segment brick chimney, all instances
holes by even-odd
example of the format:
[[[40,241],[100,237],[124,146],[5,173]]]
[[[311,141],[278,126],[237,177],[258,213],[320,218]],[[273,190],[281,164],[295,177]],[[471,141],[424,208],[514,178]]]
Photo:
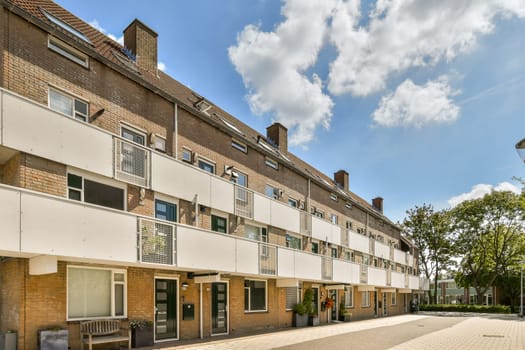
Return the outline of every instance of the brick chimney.
[[[334,182],[344,190],[349,192],[349,173],[344,170],[340,170],[335,173],[334,174]]]
[[[372,200],[372,206],[377,210],[382,213],[383,213],[383,198],[381,197],[377,197],[373,199]]]
[[[281,124],[276,122],[267,128],[267,139],[271,139],[278,148],[280,152],[286,154],[287,152],[287,128]]]
[[[124,46],[132,52],[136,57],[136,62],[138,66],[156,74],[157,72],[157,40],[158,34],[150,28],[137,19],[136,19],[123,31],[124,35]]]

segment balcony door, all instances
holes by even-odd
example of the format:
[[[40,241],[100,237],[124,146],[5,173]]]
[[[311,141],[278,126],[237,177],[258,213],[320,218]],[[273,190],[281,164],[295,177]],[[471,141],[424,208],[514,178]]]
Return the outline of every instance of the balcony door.
[[[212,310],[212,329],[211,331],[212,335],[223,334],[228,334],[228,284],[224,282],[217,282],[212,284],[212,298],[211,302]]]
[[[173,340],[178,338],[178,316],[177,309],[178,311],[177,295],[178,281],[174,279],[160,279],[155,279],[155,341]]]

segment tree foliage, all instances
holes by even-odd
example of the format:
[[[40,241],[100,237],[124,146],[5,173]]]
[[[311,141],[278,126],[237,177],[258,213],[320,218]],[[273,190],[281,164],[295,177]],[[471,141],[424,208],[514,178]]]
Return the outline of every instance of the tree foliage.
[[[450,225],[450,216],[448,211],[444,210],[435,212],[432,205],[424,205],[420,207],[418,206],[407,211],[407,216],[404,220],[403,225],[403,229],[408,238],[412,240],[416,246],[419,252],[419,267],[427,279],[434,280],[434,293],[429,293],[429,299],[433,303],[437,303],[437,282],[442,271],[447,269],[456,263],[453,259],[454,251],[452,232]]]

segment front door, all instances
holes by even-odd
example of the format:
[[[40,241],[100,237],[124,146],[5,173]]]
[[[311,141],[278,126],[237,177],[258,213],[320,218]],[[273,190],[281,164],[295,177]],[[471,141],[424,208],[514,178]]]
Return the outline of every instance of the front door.
[[[155,279],[155,340],[178,339],[177,318],[177,287],[178,281],[170,279]]]
[[[383,297],[383,304],[382,302],[383,310],[383,315],[387,315],[387,293],[384,292],[382,293]]]
[[[329,296],[333,301],[333,305],[330,312],[331,312],[331,321],[336,321],[338,318],[338,305],[337,290],[330,290],[329,292]]]
[[[228,292],[227,283],[221,282],[212,283],[212,303],[211,301],[212,309],[212,334],[224,334],[228,333]]]

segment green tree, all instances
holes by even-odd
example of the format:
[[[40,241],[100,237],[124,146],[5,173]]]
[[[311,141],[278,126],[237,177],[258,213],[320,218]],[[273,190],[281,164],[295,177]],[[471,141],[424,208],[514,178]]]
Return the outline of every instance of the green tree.
[[[462,257],[459,271],[456,277],[458,284],[464,287],[473,287],[476,291],[478,304],[482,304],[483,296],[490,287],[494,285],[498,276],[506,276],[510,270],[516,267],[523,258],[525,251],[523,194],[519,195],[509,192],[502,192],[494,191],[481,198],[462,202],[452,210],[453,224],[457,236],[456,245]]]
[[[431,303],[437,303],[437,282],[442,272],[455,265],[454,256],[454,251],[453,238],[451,234],[450,219],[448,211],[444,210],[435,212],[433,206],[424,204],[422,207],[417,206],[407,211],[407,215],[402,224],[405,235],[415,243],[419,253],[419,270],[430,280],[434,281],[434,292],[429,291],[429,299]]]

